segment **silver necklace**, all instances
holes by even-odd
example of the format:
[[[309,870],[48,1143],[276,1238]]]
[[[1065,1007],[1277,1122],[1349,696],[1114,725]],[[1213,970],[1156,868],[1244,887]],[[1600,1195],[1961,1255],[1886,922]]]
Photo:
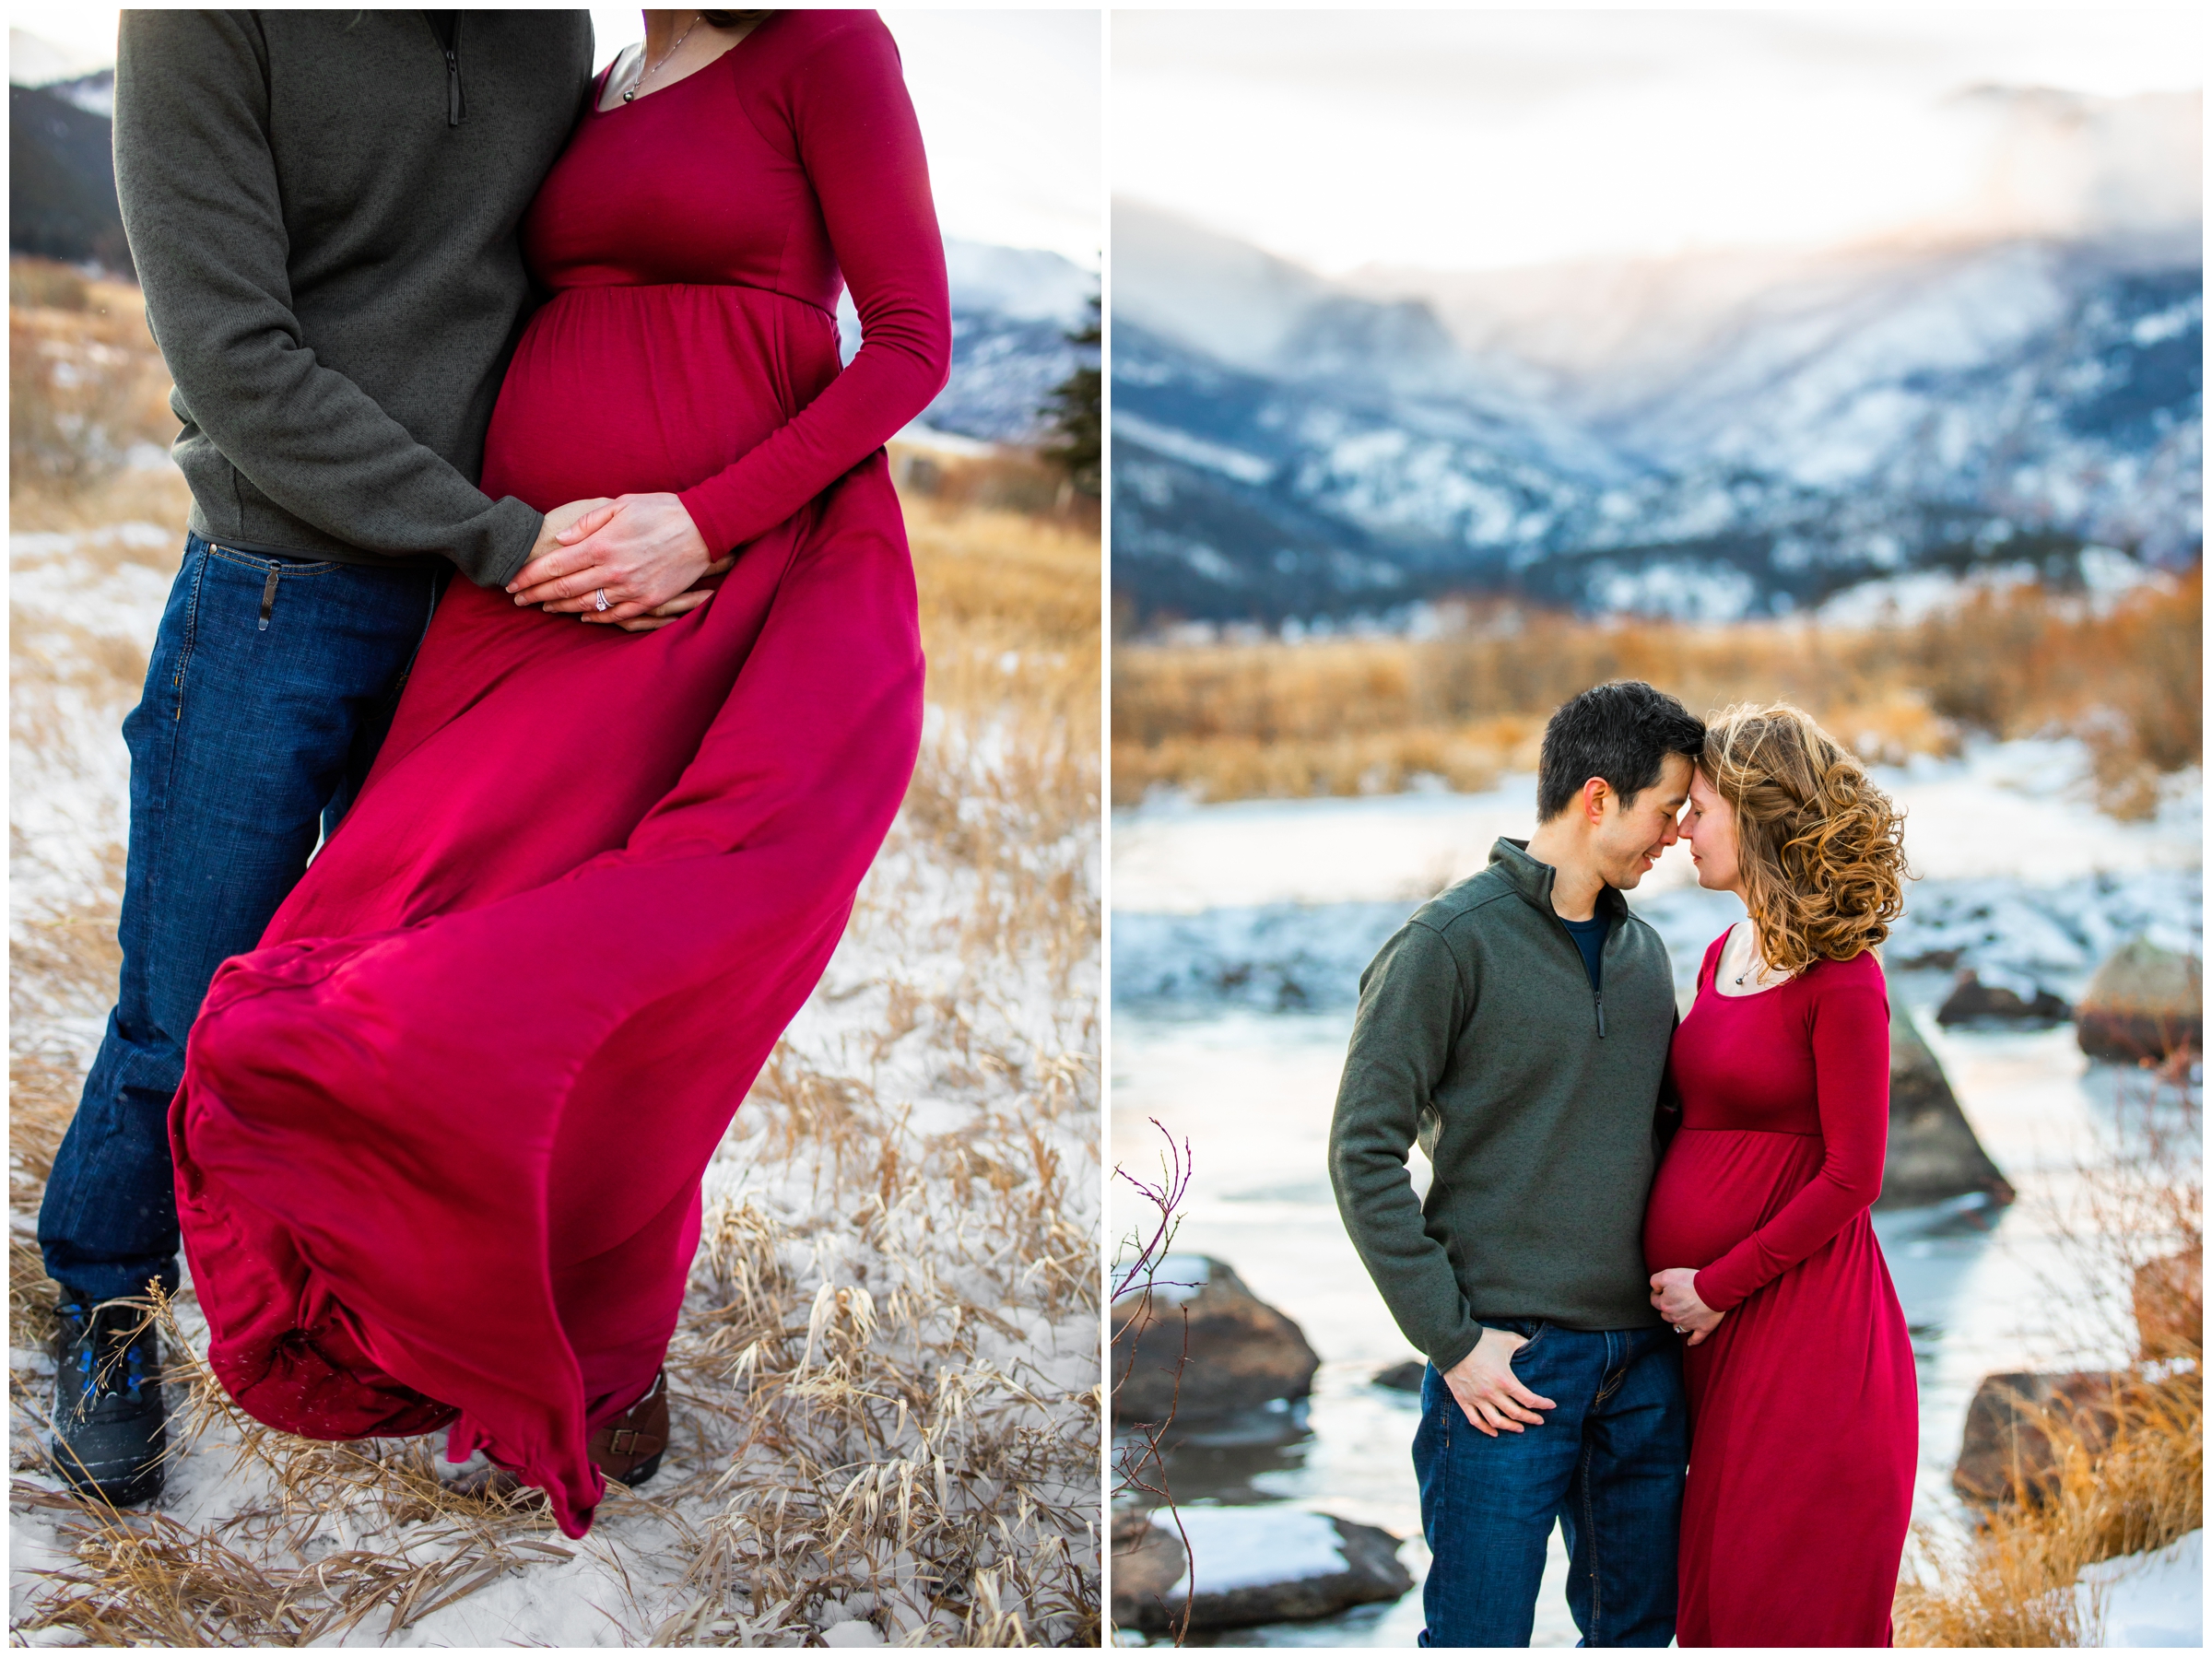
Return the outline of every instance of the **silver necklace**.
[[[1759,963],[1755,957],[1750,962],[1747,964],[1745,971],[1736,975],[1734,981],[1736,986],[1741,987],[1745,984],[1747,979],[1757,968],[1763,967],[1763,963]]]
[[[700,16],[696,14],[691,23],[683,30],[675,42],[657,63],[642,69],[633,86],[622,92],[622,100],[626,103],[633,101],[648,77],[667,63],[682,46],[700,20]],[[641,62],[645,54],[645,48],[641,41],[640,53]]]

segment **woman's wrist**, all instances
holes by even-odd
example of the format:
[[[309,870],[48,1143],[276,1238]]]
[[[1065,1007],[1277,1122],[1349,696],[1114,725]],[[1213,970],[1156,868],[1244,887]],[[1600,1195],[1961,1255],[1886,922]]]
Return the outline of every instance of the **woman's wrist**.
[[[1702,1271],[1711,1267],[1692,1270],[1688,1286],[1689,1291],[1702,1310],[1717,1315],[1724,1315],[1729,1307],[1715,1304],[1713,1298],[1709,1298],[1700,1280]],[[1720,1291],[1716,1291],[1720,1299],[1727,1299],[1724,1285]]]

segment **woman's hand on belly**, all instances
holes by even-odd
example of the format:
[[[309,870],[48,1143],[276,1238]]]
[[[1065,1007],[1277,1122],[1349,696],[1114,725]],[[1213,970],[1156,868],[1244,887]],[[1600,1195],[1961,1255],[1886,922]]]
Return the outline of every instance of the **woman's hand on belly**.
[[[1726,1314],[1708,1309],[1696,1293],[1694,1268],[1672,1268],[1652,1275],[1650,1299],[1662,1317],[1680,1334],[1688,1334],[1689,1346],[1699,1345],[1713,1332]]]
[[[627,494],[581,515],[559,534],[559,547],[524,566],[507,586],[517,605],[537,605],[548,612],[578,614],[587,621],[621,623],[653,613],[728,561],[717,564],[678,497],[671,493]],[[602,593],[609,602],[604,610],[597,604]]]
[[[695,587],[646,613],[629,618],[618,624],[624,631],[637,632],[654,630],[704,605],[714,596],[716,589]],[[709,566],[706,574],[711,576],[727,572],[736,561],[734,554]],[[588,614],[583,619],[593,619]]]

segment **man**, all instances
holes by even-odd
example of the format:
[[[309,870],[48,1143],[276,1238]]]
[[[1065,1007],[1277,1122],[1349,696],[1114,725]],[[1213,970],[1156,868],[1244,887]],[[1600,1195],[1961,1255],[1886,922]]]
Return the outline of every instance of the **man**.
[[[450,570],[486,586],[593,566],[557,538],[592,502],[539,511],[476,488],[488,419],[531,298],[516,228],[584,108],[593,57],[587,12],[132,11],[120,23],[114,128],[118,195],[150,323],[175,382],[176,458],[194,492],[182,568],[159,626],[142,702],[124,722],[133,773],[120,996],[45,1193],[39,1229],[47,1272],[63,1287],[53,1461],[73,1487],[124,1504],[159,1494],[164,1430],[156,1344],[140,1308],[101,1303],[177,1285],[179,1240],[166,1119],[190,1028],[219,962],[250,948],[366,777]],[[624,624],[635,631],[702,599],[696,592]]]
[[[1563,1525],[1571,1557],[1568,1603],[1587,1645],[1666,1645],[1674,1635],[1677,1524],[1688,1443],[1677,1339],[1652,1308],[1640,1236],[1657,1152],[1656,1114],[1676,1007],[1665,946],[1622,899],[1673,842],[1704,727],[1677,700],[1637,681],[1586,690],[1556,711],[1541,745],[1537,829],[1528,841],[1497,840],[1488,868],[1428,902],[1384,946],[1368,969],[1331,1132],[1331,1173],[1345,1224],[1399,1326],[1430,1360],[1414,1452],[1431,1564],[1424,1590],[1427,1645],[1526,1645],[1554,1517]],[[1406,1163],[1417,1139],[1434,1169],[1426,1203],[1416,1195]]]

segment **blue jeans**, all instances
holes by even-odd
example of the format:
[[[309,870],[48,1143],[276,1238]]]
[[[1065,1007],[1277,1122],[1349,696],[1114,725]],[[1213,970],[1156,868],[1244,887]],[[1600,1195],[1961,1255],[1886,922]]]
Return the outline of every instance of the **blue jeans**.
[[[1679,1516],[1688,1455],[1688,1416],[1677,1337],[1666,1327],[1584,1333],[1535,1319],[1498,1323],[1528,1338],[1512,1356],[1513,1373],[1530,1391],[1555,1403],[1542,1425],[1488,1437],[1471,1425],[1432,1364],[1423,1380],[1422,1419],[1412,1448],[1431,1562],[1424,1587],[1425,1646],[1527,1646],[1554,1518],[1563,1526],[1571,1561],[1566,1598],[1585,1646],[1666,1646],[1675,1634]]]
[[[182,1076],[184,1041],[218,966],[251,948],[363,781],[389,726],[414,653],[425,633],[446,570],[423,567],[382,568],[252,555],[190,536],[158,630],[142,700],[123,723],[131,759],[129,848],[119,931],[123,955],[118,1000],[43,1195],[38,1232],[49,1276],[92,1300],[143,1292],[149,1278],[174,1291],[180,1246],[166,1112]]]

